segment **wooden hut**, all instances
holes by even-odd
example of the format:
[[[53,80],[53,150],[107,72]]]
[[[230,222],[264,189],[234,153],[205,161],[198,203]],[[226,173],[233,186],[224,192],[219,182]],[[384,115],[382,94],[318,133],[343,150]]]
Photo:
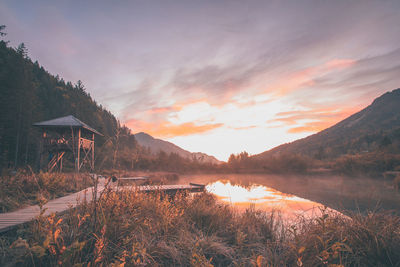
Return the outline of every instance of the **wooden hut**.
[[[33,126],[40,128],[42,132],[42,137],[39,151],[40,157],[39,163],[41,170],[46,164],[43,164],[44,156],[47,155],[47,170],[48,172],[55,170],[61,171],[63,166],[63,160],[67,153],[72,153],[72,157],[74,162],[75,170],[77,173],[84,167],[88,167],[90,171],[94,171],[94,150],[95,134],[102,135],[102,134],[83,122],[71,115],[41,122],[33,124]]]

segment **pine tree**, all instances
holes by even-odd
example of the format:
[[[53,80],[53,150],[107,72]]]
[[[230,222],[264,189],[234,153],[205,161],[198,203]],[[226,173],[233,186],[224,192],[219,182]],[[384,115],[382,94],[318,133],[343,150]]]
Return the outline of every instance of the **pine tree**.
[[[28,52],[26,47],[24,43],[21,43],[17,48],[17,54],[18,54],[23,58],[27,58]]]
[[[4,25],[0,25],[0,36],[5,36],[6,34],[4,31],[4,29],[7,27]]]

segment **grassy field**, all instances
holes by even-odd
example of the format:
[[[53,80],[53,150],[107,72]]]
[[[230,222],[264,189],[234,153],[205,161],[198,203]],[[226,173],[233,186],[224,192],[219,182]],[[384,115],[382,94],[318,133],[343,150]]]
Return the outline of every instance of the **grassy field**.
[[[93,185],[93,181],[88,175],[82,174],[45,173],[41,172],[36,174],[30,170],[20,170],[14,175],[5,175],[0,178],[0,213],[7,212],[30,205],[38,204],[42,202],[82,190]]]
[[[121,192],[117,193],[106,189],[98,200],[90,203],[86,203],[60,216],[40,217],[32,223],[21,228],[4,234],[0,237],[0,266],[53,266],[57,265],[72,266],[399,266],[400,258],[400,217],[387,213],[350,214],[349,218],[335,213],[323,212],[321,216],[313,219],[305,219],[298,216],[297,221],[289,224],[281,219],[278,213],[267,213],[250,208],[244,212],[239,212],[230,206],[218,202],[214,196],[207,193],[195,195],[178,194],[174,197],[169,197],[158,194],[141,194],[134,191]]]

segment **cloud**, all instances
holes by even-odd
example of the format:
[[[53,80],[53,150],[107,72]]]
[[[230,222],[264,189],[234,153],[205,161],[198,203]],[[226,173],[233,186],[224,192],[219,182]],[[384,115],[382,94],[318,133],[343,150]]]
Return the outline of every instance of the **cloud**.
[[[167,122],[156,123],[137,120],[130,120],[125,124],[136,132],[145,132],[153,136],[161,138],[167,138],[181,136],[186,136],[196,134],[201,134],[221,127],[224,125],[221,123],[210,124],[200,125],[196,125],[196,123],[189,122],[177,125],[166,121]]]
[[[257,126],[255,125],[249,125],[251,126],[236,127],[230,127],[231,129],[238,130],[247,130],[257,128]]]
[[[252,67],[233,65],[223,67],[215,65],[209,65],[203,67],[189,70],[185,69],[179,69],[177,70],[168,87],[174,88],[174,92],[179,95],[204,98],[206,96],[208,101],[214,104],[229,101],[233,95],[235,95],[238,91],[243,90],[249,85],[253,77],[257,74]]]
[[[147,113],[152,114],[159,114],[168,113],[174,110],[176,110],[175,108],[171,107],[155,107],[157,108],[153,108],[146,111]]]
[[[316,85],[315,80],[326,75],[332,74],[334,72],[345,69],[351,67],[356,64],[356,60],[350,59],[333,59],[322,64],[306,68],[289,74],[285,77],[281,77],[276,83],[271,86],[268,90],[275,92],[278,96],[283,96],[292,92],[293,91],[307,87],[315,87]]]
[[[311,110],[297,110],[293,111],[281,112],[277,114],[275,119],[269,121],[267,122],[273,124],[278,122],[282,126],[290,126],[288,133],[318,132],[332,126],[342,120],[360,110],[355,107],[346,108],[338,107],[325,108],[325,109],[316,108]]]

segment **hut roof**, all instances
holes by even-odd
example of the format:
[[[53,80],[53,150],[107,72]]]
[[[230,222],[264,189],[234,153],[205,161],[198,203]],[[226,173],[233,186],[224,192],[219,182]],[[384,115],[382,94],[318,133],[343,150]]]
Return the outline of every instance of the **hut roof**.
[[[61,128],[66,127],[83,128],[89,131],[99,135],[103,135],[85,123],[81,121],[75,117],[71,115],[68,115],[68,116],[57,118],[50,120],[39,122],[32,125],[35,126],[43,128],[48,128],[52,127],[57,128],[55,127]]]

